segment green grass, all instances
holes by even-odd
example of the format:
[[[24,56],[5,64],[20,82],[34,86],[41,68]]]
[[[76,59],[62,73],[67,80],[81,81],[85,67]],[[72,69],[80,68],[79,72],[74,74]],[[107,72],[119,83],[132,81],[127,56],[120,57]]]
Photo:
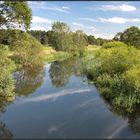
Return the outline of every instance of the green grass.
[[[59,52],[55,53],[49,54],[45,56],[43,56],[43,60],[49,62],[51,62],[57,60],[62,60],[72,57],[73,55],[69,53],[65,52]]]
[[[43,61],[47,62],[51,62],[57,60],[62,60],[72,57],[72,54],[67,52],[58,51],[54,50],[51,46],[45,45],[44,45],[42,49],[42,54],[41,54]]]
[[[92,51],[97,50],[101,48],[101,46],[93,45],[88,45],[87,48],[88,51]]]
[[[89,59],[94,58],[94,55],[96,52],[97,51],[101,48],[101,46],[93,45],[88,45],[85,52],[85,59]]]

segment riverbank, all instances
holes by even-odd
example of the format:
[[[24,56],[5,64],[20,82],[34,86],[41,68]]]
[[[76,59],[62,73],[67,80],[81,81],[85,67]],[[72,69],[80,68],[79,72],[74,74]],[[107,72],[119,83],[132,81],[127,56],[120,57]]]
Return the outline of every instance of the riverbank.
[[[72,55],[74,54],[70,53],[61,51],[57,51],[52,48],[53,47],[48,46],[44,46],[42,50],[41,54],[43,61],[52,62],[52,61],[61,60],[67,59],[74,56]],[[102,47],[100,46],[92,45],[88,45],[87,47],[86,45],[85,53],[84,57],[86,58],[90,58],[94,56],[94,53]]]
[[[51,62],[57,60],[63,60],[69,58],[73,56],[71,53],[59,51],[54,50],[53,48],[48,46],[44,46],[41,53],[42,60],[46,62]]]

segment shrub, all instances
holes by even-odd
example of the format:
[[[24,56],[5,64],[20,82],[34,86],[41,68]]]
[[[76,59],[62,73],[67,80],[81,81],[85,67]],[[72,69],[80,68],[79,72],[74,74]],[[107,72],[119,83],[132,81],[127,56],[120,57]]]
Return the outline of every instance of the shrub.
[[[109,48],[116,47],[114,48],[121,47],[126,47],[128,46],[124,43],[120,41],[110,41],[112,42],[108,42],[103,44],[103,48],[107,48],[105,49]]]
[[[23,68],[24,67],[32,67],[36,65],[39,65],[40,63],[41,58],[40,53],[42,49],[41,47],[43,46],[35,39],[35,38],[28,34],[23,32],[16,32],[18,35],[17,34],[15,38],[13,38],[13,42],[12,42],[10,47],[14,52],[14,57],[13,57],[15,61],[17,64],[21,64]]]
[[[136,64],[140,64],[140,54],[137,49],[132,47],[128,47],[124,46],[125,47],[121,47],[113,48],[115,47],[108,49],[100,49],[96,55],[95,59],[97,59],[97,64],[100,69],[97,69],[102,73],[107,73],[113,76],[115,74],[120,74],[124,72],[130,68],[134,65]]]
[[[140,103],[140,54],[139,50],[133,47],[124,45],[126,46],[111,47],[106,49],[104,48],[100,49],[95,55],[95,58],[93,58],[86,64],[86,68],[85,72],[87,73],[87,77],[94,81],[94,82],[101,93],[103,94],[106,99],[110,101],[111,105],[115,105],[115,106],[125,108],[128,112],[132,112],[134,107],[138,104]]]
[[[14,96],[14,91],[13,93],[14,87],[14,80],[12,79],[11,72],[15,69],[15,65],[14,64],[11,60],[11,59],[8,58],[8,52],[9,54],[8,48],[3,45],[0,45],[0,73],[1,71],[0,78],[0,96],[4,97],[13,96]]]

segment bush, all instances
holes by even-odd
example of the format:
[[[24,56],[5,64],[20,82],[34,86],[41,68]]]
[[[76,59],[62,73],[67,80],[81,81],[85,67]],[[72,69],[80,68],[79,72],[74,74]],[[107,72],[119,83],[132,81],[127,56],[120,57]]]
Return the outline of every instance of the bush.
[[[16,63],[22,65],[22,67],[32,67],[36,65],[39,65],[41,61],[40,62],[41,58],[40,53],[42,49],[42,46],[35,38],[28,34],[24,32],[18,32],[20,31],[16,32],[16,34],[17,34],[15,38],[13,38],[13,41],[10,46],[11,50],[15,51],[14,52],[14,57],[13,57]]]
[[[14,87],[14,80],[12,79],[11,72],[15,69],[15,65],[14,64],[11,60],[11,59],[8,58],[8,52],[9,54],[8,48],[3,45],[0,45],[0,72],[1,70],[0,79],[0,96],[5,97],[14,96],[14,91],[13,93]]]
[[[115,105],[115,106],[125,108],[128,112],[132,112],[134,107],[138,104],[140,103],[140,54],[139,50],[133,47],[124,45],[126,46],[120,46],[107,48],[107,49],[103,48],[98,51],[95,55],[95,58],[93,58],[86,64],[86,68],[85,72],[87,73],[87,77],[94,81],[94,82],[99,90],[104,96],[106,99],[110,101],[111,105]]]
[[[140,54],[137,49],[132,47],[128,47],[124,46],[125,47],[121,47],[113,48],[115,47],[108,49],[104,49],[104,48],[99,50],[98,53],[97,53],[95,58],[97,62],[96,65],[98,65],[98,69],[100,72],[101,73],[107,73],[111,75],[112,77],[115,74],[120,74],[124,72],[133,66],[137,64],[140,64]]]
[[[110,41],[112,42],[108,42],[103,44],[103,48],[107,48],[105,49],[109,48],[116,47],[114,48],[121,47],[126,47],[128,46],[124,43],[120,41]]]

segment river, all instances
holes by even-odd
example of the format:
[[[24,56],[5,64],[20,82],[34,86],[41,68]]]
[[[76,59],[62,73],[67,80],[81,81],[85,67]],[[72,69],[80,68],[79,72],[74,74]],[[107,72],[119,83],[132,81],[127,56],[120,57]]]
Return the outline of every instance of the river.
[[[80,60],[67,60],[63,61],[58,61],[47,64],[43,67],[39,69],[35,69],[31,71],[27,70],[21,70],[16,72],[13,76],[17,79],[16,86],[16,98],[13,102],[9,103],[0,103],[0,136],[7,138],[140,138],[140,124],[139,119],[134,120],[129,118],[129,116],[124,117],[119,115],[111,110],[111,106],[105,101],[98,91],[94,85],[89,83],[85,75],[81,73],[80,64]]]

